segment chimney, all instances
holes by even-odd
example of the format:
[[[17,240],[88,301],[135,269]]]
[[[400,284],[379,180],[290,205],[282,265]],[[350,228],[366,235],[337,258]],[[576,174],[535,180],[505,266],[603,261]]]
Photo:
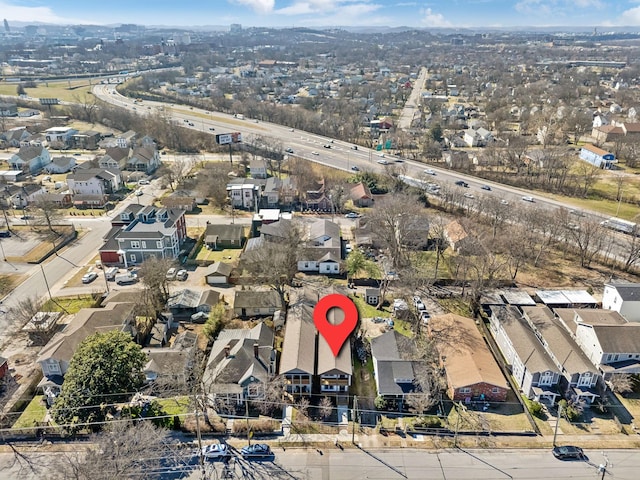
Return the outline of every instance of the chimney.
[[[225,357],[228,358],[230,357],[231,344],[227,344],[224,348],[225,353]]]
[[[253,346],[254,350],[254,354],[255,358],[259,358],[259,345],[256,341]]]

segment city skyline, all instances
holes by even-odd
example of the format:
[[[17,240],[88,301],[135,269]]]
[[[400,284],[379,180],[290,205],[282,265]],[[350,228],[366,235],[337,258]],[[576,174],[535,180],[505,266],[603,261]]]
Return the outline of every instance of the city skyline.
[[[192,27],[229,25],[236,22],[244,26],[281,27],[376,27],[457,28],[568,27],[627,27],[640,26],[640,0],[452,0],[448,2],[428,2],[408,0],[385,2],[378,0],[200,0],[189,2],[188,6],[167,0],[126,2],[122,0],[115,0],[101,4],[89,4],[76,0],[61,1],[33,0],[0,0],[0,15],[11,22],[66,24],[94,24],[101,25],[131,23],[143,25]]]

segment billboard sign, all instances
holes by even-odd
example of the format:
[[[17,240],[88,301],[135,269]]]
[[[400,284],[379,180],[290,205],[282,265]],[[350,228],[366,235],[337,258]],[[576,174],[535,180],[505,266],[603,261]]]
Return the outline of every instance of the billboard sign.
[[[216,134],[216,143],[220,145],[225,145],[234,143],[238,143],[242,142],[242,136],[240,132],[232,132],[234,133]]]

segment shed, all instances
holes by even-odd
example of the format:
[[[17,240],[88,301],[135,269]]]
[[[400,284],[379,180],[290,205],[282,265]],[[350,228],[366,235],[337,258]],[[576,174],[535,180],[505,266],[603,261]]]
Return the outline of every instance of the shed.
[[[378,305],[380,298],[380,294],[381,292],[379,288],[367,288],[365,291],[365,297],[366,303],[370,304],[371,305]]]
[[[205,277],[207,284],[212,285],[228,284],[231,273],[233,268],[230,264],[218,261],[209,266],[205,273]]]

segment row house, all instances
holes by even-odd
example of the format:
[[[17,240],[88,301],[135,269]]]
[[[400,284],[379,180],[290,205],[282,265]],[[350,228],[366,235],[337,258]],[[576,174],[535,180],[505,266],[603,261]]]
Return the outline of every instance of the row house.
[[[561,375],[555,364],[534,332],[523,318],[519,309],[514,305],[491,306],[490,331],[502,353],[514,379],[523,393],[528,399],[553,405],[560,394],[558,387]]]
[[[614,374],[640,374],[640,323],[629,322],[616,311],[586,308],[588,309],[556,309],[555,312],[581,349],[606,381]]]
[[[597,389],[602,378],[597,369],[585,354],[562,323],[547,306],[522,306],[523,317],[539,340],[561,374],[559,386],[565,397],[570,397],[578,401],[585,401],[590,404],[599,396]]]
[[[176,259],[186,238],[186,223],[183,210],[171,210],[150,206],[146,206],[136,213],[136,219],[120,229],[112,229],[113,233],[107,240],[99,252],[103,265],[122,265],[126,268],[131,265],[139,265],[150,257]]]
[[[295,395],[308,395],[314,393],[337,395],[346,395],[350,388],[353,372],[353,368],[351,360],[351,345],[349,341],[345,342],[337,356],[334,355],[325,339],[317,333],[313,320],[313,309],[320,296],[319,292],[308,290],[298,294],[298,298],[292,304],[288,312],[279,373],[286,379],[286,388],[289,393]],[[344,312],[339,309],[331,309],[328,315],[337,317],[329,320],[338,325],[343,319]],[[319,392],[312,392],[314,379],[318,380]]]

